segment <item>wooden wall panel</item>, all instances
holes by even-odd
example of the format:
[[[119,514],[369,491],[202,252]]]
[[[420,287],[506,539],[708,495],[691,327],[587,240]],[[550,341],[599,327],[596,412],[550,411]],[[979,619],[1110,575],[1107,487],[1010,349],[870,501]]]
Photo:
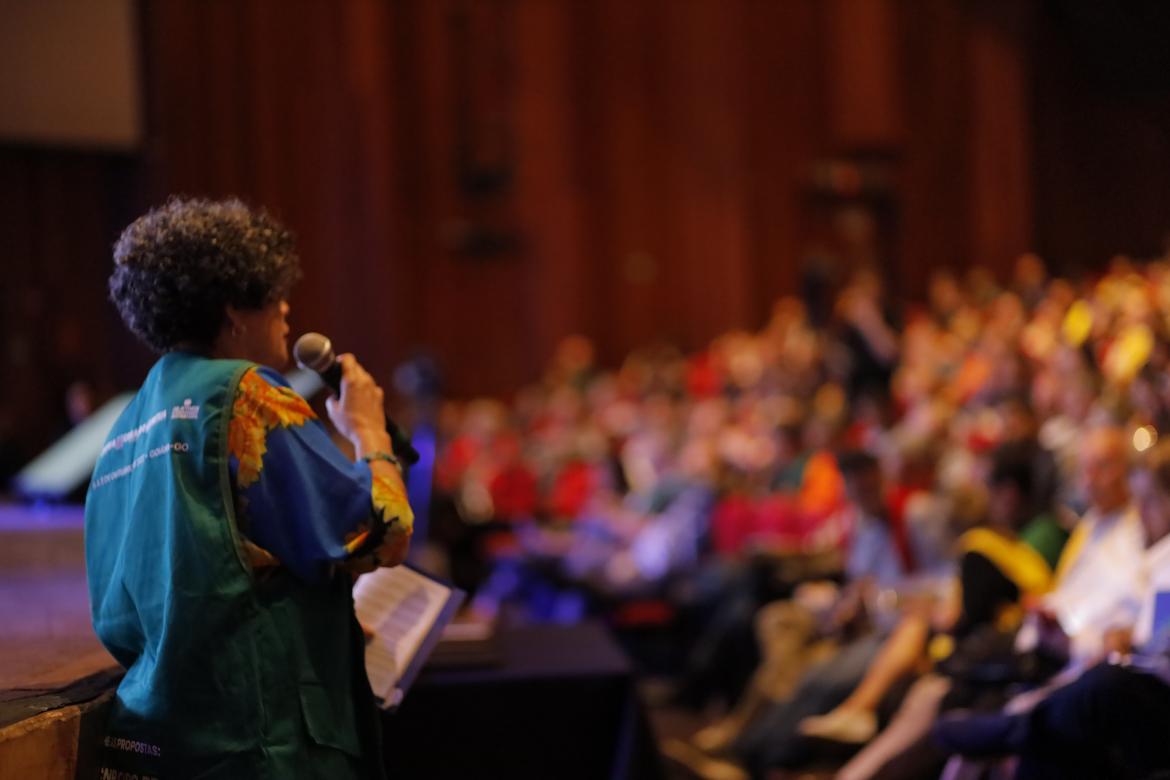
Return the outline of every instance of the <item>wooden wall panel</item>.
[[[592,173],[590,221],[594,267],[607,288],[593,290],[595,296],[605,298],[606,304],[597,308],[595,324],[604,355],[617,360],[628,339],[645,345],[656,337],[656,324],[662,322],[663,312],[655,306],[654,286],[667,284],[663,267],[665,248],[659,239],[665,227],[659,187],[666,174],[663,139],[657,135],[654,119],[663,115],[667,87],[654,53],[661,47],[664,33],[654,21],[661,8],[654,4],[604,0],[596,5],[589,44],[583,58],[589,65],[586,105],[595,129],[583,152],[597,167]]]
[[[553,353],[557,341],[574,332],[591,331],[591,302],[599,291],[591,287],[586,244],[586,188],[583,161],[578,153],[586,131],[576,59],[584,45],[571,8],[565,4],[527,3],[516,8],[515,94],[528,97],[516,106],[515,145],[522,153],[522,163],[516,173],[516,191],[527,194],[517,204],[514,223],[524,231],[527,269],[522,287],[528,306],[524,324],[532,357],[541,362]],[[530,364],[522,367],[531,373],[538,367]]]
[[[1029,54],[1033,19],[1028,3],[991,4],[979,7],[970,20],[968,31],[968,54],[970,61],[970,154],[972,244],[970,248],[972,260],[993,270],[1001,278],[1009,277],[1016,256],[1033,248],[1033,200],[1031,166],[1031,75]]]
[[[1149,257],[1166,251],[1170,226],[1170,53],[1164,43],[1170,32],[1170,8],[1162,4],[1104,5],[1072,0],[1048,7],[1040,17],[1035,53],[1036,62],[1032,164],[1036,190],[1035,207],[1036,245],[1052,269],[1078,274],[1100,268],[1115,253]]]
[[[756,313],[749,308],[750,291],[755,283],[749,236],[754,227],[748,208],[746,141],[746,88],[743,38],[748,26],[744,4],[721,6],[708,3],[688,3],[674,13],[665,15],[666,46],[664,55],[669,81],[665,114],[656,118],[668,156],[663,178],[657,182],[667,212],[669,229],[664,233],[663,276],[670,280],[665,291],[665,321],[673,326],[660,335],[687,348],[701,347],[713,334],[754,323]]]
[[[938,0],[902,4],[664,0],[606,0],[584,4],[522,0],[351,1],[338,8],[257,0],[235,3],[183,1],[148,11],[157,143],[165,150],[157,178],[161,190],[239,192],[265,203],[299,232],[306,261],[306,290],[294,299],[296,322],[331,331],[384,375],[412,349],[430,349],[443,360],[455,392],[501,392],[536,376],[558,339],[574,331],[593,335],[610,362],[643,344],[666,340],[693,349],[729,328],[759,326],[776,296],[794,291],[808,238],[804,201],[810,167],[818,159],[880,147],[899,160],[897,201],[905,211],[900,276],[939,258],[967,263],[973,237],[1003,231],[1000,201],[963,188],[999,158],[966,145],[972,140],[998,145],[1006,134],[994,122],[984,135],[960,130],[972,82],[992,95],[999,82],[970,76],[964,51],[969,35],[963,9]],[[991,60],[992,79],[1023,79],[1012,60],[999,69]],[[986,203],[988,215],[967,216],[966,206]],[[486,240],[494,249],[469,252],[469,246]],[[992,236],[989,252],[1006,243]]]
[[[744,143],[744,163],[747,173],[747,212],[751,225],[749,257],[754,267],[752,297],[746,320],[750,323],[763,322],[777,296],[798,292],[800,268],[808,251],[810,238],[803,211],[811,161],[829,154],[826,43],[823,36],[809,33],[822,27],[823,4],[818,0],[797,0],[785,3],[756,2],[749,4],[744,37],[746,95]]]
[[[1118,228],[1157,223],[1165,201],[1154,175],[1132,170],[1136,156],[1167,157],[1157,133],[1119,129],[1132,118],[1124,109],[1076,128],[1068,123],[1085,102],[1046,69],[1043,95],[1032,91],[1032,1],[862,0],[353,0],[172,0],[142,3],[148,139],[138,160],[84,159],[53,151],[4,150],[0,155],[5,247],[17,266],[47,259],[8,276],[30,290],[49,290],[76,256],[88,258],[74,299],[80,322],[95,322],[105,344],[127,343],[106,306],[86,297],[105,280],[110,241],[135,213],[169,193],[240,196],[267,207],[297,231],[306,275],[293,300],[295,328],[327,331],[387,380],[395,363],[419,349],[441,359],[453,394],[504,393],[535,378],[561,336],[588,333],[611,365],[638,346],[666,338],[692,350],[728,328],[761,326],[775,297],[798,290],[801,263],[818,231],[810,212],[810,170],[819,161],[877,155],[890,174],[895,254],[888,259],[899,294],[920,294],[930,267],[983,262],[1004,269],[1037,228],[1042,244],[1071,251],[1098,236],[1093,211]],[[99,373],[114,385],[131,386],[140,376],[144,353],[120,349]],[[1123,191],[1127,180],[1141,181],[1142,202],[1128,209],[1100,204],[1101,192]],[[1130,143],[1079,168],[1065,156],[1091,157],[1097,132]],[[73,348],[68,325],[44,375],[61,374]],[[18,293],[5,292],[5,322],[31,322]],[[74,209],[78,211],[69,239],[42,234]],[[1110,182],[1107,167],[1124,163],[1129,178]]]
[[[0,148],[0,334],[0,475],[22,464],[66,430],[64,392],[75,381],[87,381],[100,398],[120,388],[123,374],[138,374],[150,356],[119,332],[116,314],[105,298],[111,247],[124,221],[139,208],[134,197],[136,165],[124,157],[99,154],[25,148]]]
[[[903,141],[904,114],[902,105],[903,83],[898,77],[897,56],[901,31],[897,23],[894,0],[829,0],[824,4],[830,126],[834,143],[843,150],[896,150]]]
[[[917,297],[925,294],[928,275],[922,269],[937,268],[964,269],[970,262],[971,227],[970,174],[966,152],[970,143],[971,105],[968,97],[971,88],[965,55],[967,27],[962,7],[950,0],[923,0],[901,3],[899,25],[902,34],[900,82],[903,86],[907,133],[905,148],[900,151],[899,250],[896,260],[896,295]]]

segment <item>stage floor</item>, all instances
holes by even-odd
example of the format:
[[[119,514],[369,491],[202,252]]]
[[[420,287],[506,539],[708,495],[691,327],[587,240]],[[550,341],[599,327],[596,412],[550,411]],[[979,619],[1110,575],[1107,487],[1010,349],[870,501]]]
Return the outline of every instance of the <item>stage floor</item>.
[[[96,639],[91,625],[85,574],[82,509],[78,506],[44,508],[6,505],[0,507],[0,692],[0,698],[56,689],[117,664]]]

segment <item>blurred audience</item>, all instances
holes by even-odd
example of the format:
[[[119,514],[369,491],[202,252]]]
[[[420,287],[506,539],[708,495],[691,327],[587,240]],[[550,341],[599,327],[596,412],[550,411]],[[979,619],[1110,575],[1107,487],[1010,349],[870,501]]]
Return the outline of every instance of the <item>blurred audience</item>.
[[[1050,711],[1044,701],[1124,645],[1150,595],[1143,580],[1148,532],[1126,486],[1128,463],[1153,448],[1170,421],[1170,262],[1115,259],[1100,277],[1080,282],[1048,277],[1039,257],[1024,255],[1004,288],[985,272],[933,275],[926,304],[895,313],[872,269],[859,269],[815,322],[800,299],[782,298],[761,330],[727,332],[693,355],[663,346],[637,351],[612,372],[597,367],[589,340],[575,336],[562,344],[540,383],[523,390],[508,404],[486,400],[447,404],[438,414],[440,446],[436,471],[436,522],[457,582],[473,591],[477,611],[522,620],[571,620],[601,614],[621,630],[658,628],[671,633],[673,655],[651,671],[680,675],[683,702],[725,711],[685,747],[705,760],[687,761],[698,774],[759,773],[814,757],[809,735],[867,746],[841,777],[932,777],[944,755],[928,735],[938,713],[966,709]],[[921,766],[889,764],[892,754],[931,744]]]

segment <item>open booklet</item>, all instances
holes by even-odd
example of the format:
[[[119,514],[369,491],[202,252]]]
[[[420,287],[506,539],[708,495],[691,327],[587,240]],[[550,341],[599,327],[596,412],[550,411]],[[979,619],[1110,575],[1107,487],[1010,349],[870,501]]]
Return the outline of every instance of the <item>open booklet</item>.
[[[358,578],[354,588],[355,610],[359,621],[375,635],[366,647],[366,665],[371,688],[384,709],[397,707],[465,597],[464,592],[440,581],[407,564],[391,568],[379,568]]]

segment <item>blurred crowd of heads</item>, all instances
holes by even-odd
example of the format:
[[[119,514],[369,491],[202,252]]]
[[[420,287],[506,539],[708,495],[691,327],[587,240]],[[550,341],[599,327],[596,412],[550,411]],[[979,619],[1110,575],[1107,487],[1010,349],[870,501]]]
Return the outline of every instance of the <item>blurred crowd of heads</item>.
[[[1036,512],[1062,503],[1078,509],[1118,500],[1115,470],[1151,451],[1170,421],[1170,262],[1114,259],[1103,273],[1081,282],[1048,276],[1041,259],[1029,254],[1018,259],[1012,279],[998,281],[979,269],[960,279],[945,270],[932,275],[926,302],[895,307],[884,295],[879,274],[862,268],[837,292],[831,321],[815,327],[801,299],[779,299],[761,330],[724,333],[695,354],[661,346],[631,353],[615,371],[600,369],[590,341],[577,335],[560,344],[542,379],[507,402],[486,399],[444,404],[439,419],[443,442],[436,473],[436,488],[455,497],[465,518],[566,522],[583,513],[617,507],[630,495],[644,496],[651,507],[656,493],[681,482],[707,484],[719,496],[735,495],[765,501],[780,495],[800,512],[823,517],[851,495],[858,502],[872,502],[892,485],[913,486],[947,496],[958,515],[986,516],[991,486],[1013,479],[1010,465],[995,470],[991,454],[1013,443],[1038,447],[1053,455],[1055,474],[1020,477]],[[1085,438],[1102,427],[1110,431],[1097,443]],[[828,468],[817,473],[817,455],[827,455]],[[851,478],[868,473],[876,475],[876,484]]]

